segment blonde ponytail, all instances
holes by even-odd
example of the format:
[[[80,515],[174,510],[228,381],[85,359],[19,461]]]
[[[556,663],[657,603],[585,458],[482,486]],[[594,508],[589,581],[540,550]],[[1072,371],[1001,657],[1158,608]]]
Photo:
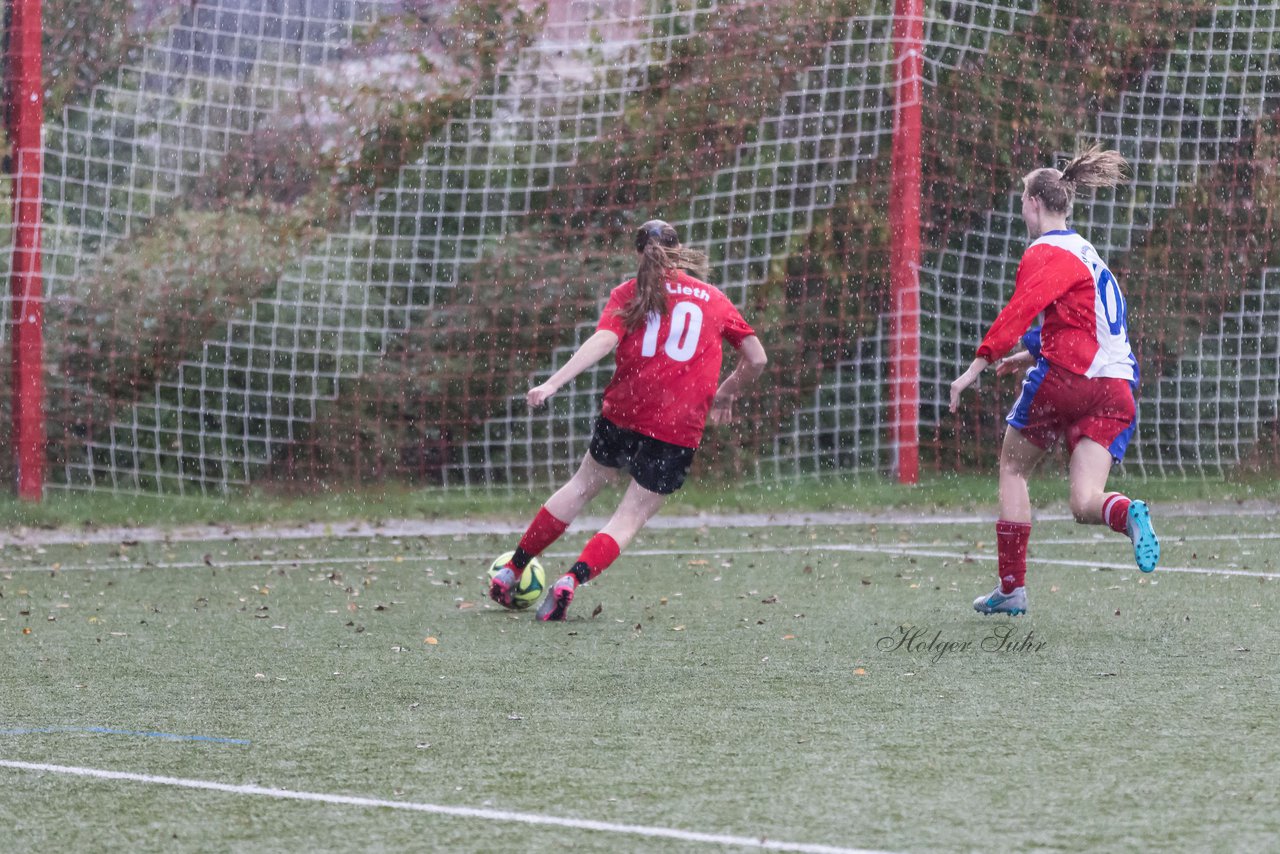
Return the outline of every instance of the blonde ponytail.
[[[1060,214],[1069,214],[1078,188],[1114,187],[1127,177],[1128,162],[1117,150],[1104,150],[1100,144],[1095,143],[1090,145],[1068,162],[1061,171],[1051,168],[1044,168],[1035,170],[1022,178],[1026,192],[1030,197],[1040,200],[1047,210]]]

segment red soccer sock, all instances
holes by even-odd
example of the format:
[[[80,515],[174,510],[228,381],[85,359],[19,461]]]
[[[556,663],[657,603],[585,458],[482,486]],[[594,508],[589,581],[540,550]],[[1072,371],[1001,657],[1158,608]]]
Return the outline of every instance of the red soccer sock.
[[[1106,497],[1102,506],[1102,514],[1104,522],[1113,530],[1123,534],[1127,532],[1128,511],[1132,501],[1121,493],[1110,493]]]
[[[597,533],[586,545],[569,575],[575,579],[575,586],[598,577],[620,555],[620,547],[614,538],[604,533]]]
[[[568,527],[568,523],[557,518],[544,507],[542,507],[529,526],[519,542],[515,554],[510,562],[518,577],[532,558],[538,555],[561,536]]]
[[[1032,524],[999,520],[996,525],[998,560],[998,573],[1001,585],[1001,591],[1006,594],[1011,593],[1016,588],[1025,586],[1026,555]]]

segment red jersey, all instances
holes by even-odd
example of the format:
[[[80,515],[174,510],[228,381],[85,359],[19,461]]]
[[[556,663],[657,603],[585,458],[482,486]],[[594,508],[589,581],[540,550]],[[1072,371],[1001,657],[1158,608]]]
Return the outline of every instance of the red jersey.
[[[1127,336],[1127,304],[1115,278],[1090,243],[1074,231],[1050,231],[1032,243],[1023,256],[1016,274],[1014,294],[994,322],[977,351],[977,355],[992,363],[1007,353],[1040,312],[1044,311],[1040,355],[1055,366],[1085,377],[1106,377],[1136,381],[1138,369]]]
[[[745,338],[756,334],[729,299],[716,288],[679,271],[666,282],[667,310],[663,316],[650,315],[646,323],[628,334],[618,313],[630,301],[636,289],[634,278],[613,289],[596,329],[617,333],[616,370],[603,396],[602,415],[619,426],[658,440],[685,447],[698,448],[719,381],[722,363],[722,339],[737,349]]]

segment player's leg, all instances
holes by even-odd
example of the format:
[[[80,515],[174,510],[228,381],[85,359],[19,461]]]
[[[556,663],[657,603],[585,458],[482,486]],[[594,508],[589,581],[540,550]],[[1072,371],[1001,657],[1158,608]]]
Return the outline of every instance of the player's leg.
[[[1151,572],[1157,567],[1160,554],[1159,540],[1151,522],[1149,508],[1143,500],[1132,500],[1119,492],[1106,492],[1106,483],[1115,458],[1112,450],[1087,437],[1080,439],[1072,452],[1070,464],[1071,507],[1075,520],[1082,524],[1105,524],[1119,533],[1126,534],[1133,543],[1136,563],[1143,572]]]
[[[695,449],[674,445],[647,437],[642,437],[637,441],[635,453],[630,460],[630,471],[633,479],[611,519],[585,546],[579,558],[568,572],[554,583],[538,609],[537,618],[547,621],[563,620],[578,586],[596,577],[613,562],[665,502],[666,497],[680,488],[691,467]]]
[[[999,583],[992,592],[975,600],[973,608],[983,614],[1004,613],[1014,615],[1025,613],[1027,606],[1025,585],[1026,555],[1031,529],[1031,510],[1028,480],[1046,452],[1011,425],[1007,428],[1001,451],[999,470],[999,499],[1000,515],[996,525],[998,572]]]
[[[569,572],[554,583],[537,611],[538,618],[545,621],[563,620],[578,586],[595,578],[615,561],[621,552],[665,502],[667,495],[651,491],[632,481],[616,511],[605,526],[589,540]]]
[[[1142,571],[1149,572],[1156,568],[1160,555],[1160,543],[1152,524],[1147,504],[1118,493],[1106,491],[1106,483],[1113,464],[1122,461],[1135,428],[1136,411],[1131,384],[1119,379],[1091,380],[1089,411],[1067,430],[1068,443],[1071,448],[1071,507],[1076,520],[1083,524],[1106,524],[1114,530],[1129,536],[1134,548],[1135,561]]]
[[[1109,450],[1090,438],[1081,438],[1071,453],[1069,468],[1070,493],[1069,504],[1075,521],[1081,524],[1104,524],[1104,506],[1110,498],[1112,504],[1106,509],[1114,511],[1122,499],[1124,512],[1128,510],[1128,499],[1116,493],[1106,493],[1105,488],[1113,463],[1113,459]]]
[[[616,467],[609,467],[598,462],[588,453],[571,479],[547,500],[543,508],[566,524],[571,523],[576,517],[599,493],[604,487],[616,481],[620,475],[620,469]]]
[[[1028,482],[1030,477],[1047,452],[1026,438],[1021,431],[1009,425],[1002,443],[999,465],[999,504],[1000,518],[1008,521],[1030,523],[1032,516]]]
[[[540,509],[524,533],[507,565],[494,576],[490,583],[490,598],[504,607],[512,608],[512,595],[524,570],[532,559],[540,554],[562,535],[573,520],[605,486],[617,479],[620,469],[603,465],[595,459],[590,451],[584,457],[577,471]]]

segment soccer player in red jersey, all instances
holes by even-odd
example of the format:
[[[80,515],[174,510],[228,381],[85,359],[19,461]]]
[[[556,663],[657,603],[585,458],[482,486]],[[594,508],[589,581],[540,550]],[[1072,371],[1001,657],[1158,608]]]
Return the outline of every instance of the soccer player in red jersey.
[[[1061,169],[1040,168],[1023,177],[1022,216],[1033,241],[1018,265],[1013,296],[994,321],[969,368],[950,385],[950,412],[957,412],[961,395],[993,361],[1000,376],[1029,368],[1019,397],[1009,414],[999,462],[999,520],[996,526],[999,583],[993,592],[973,602],[978,612],[1020,614],[1028,610],[1025,585],[1026,555],[1032,519],[1027,482],[1032,471],[1059,438],[1065,438],[1069,452],[1070,506],[1077,523],[1106,525],[1131,538],[1138,567],[1145,573],[1155,569],[1161,552],[1146,503],[1105,489],[1110,468],[1121,461],[1137,423],[1134,396],[1140,374],[1128,340],[1126,301],[1113,274],[1090,243],[1066,225],[1077,187],[1110,187],[1120,183],[1127,165],[1120,153],[1092,145]],[[1003,359],[1021,337],[1026,349]],[[1043,326],[1027,330],[1043,311]]]
[[[719,425],[730,421],[734,399],[763,371],[768,358],[753,329],[721,291],[685,271],[706,276],[706,256],[682,246],[675,228],[659,219],[643,223],[634,236],[640,260],[637,276],[613,289],[595,332],[549,380],[526,393],[529,406],[538,407],[571,380],[616,349],[616,371],[606,389],[587,455],[572,478],[546,501],[522,537],[511,560],[491,579],[489,595],[506,608],[527,563],[553,543],[590,501],[625,469],[632,479],[616,511],[606,525],[589,540],[571,569],[551,586],[536,612],[542,621],[562,621],[579,585],[596,577],[613,562],[670,495],[682,486],[708,421]],[[741,356],[735,369],[721,384],[722,344],[726,340]]]

